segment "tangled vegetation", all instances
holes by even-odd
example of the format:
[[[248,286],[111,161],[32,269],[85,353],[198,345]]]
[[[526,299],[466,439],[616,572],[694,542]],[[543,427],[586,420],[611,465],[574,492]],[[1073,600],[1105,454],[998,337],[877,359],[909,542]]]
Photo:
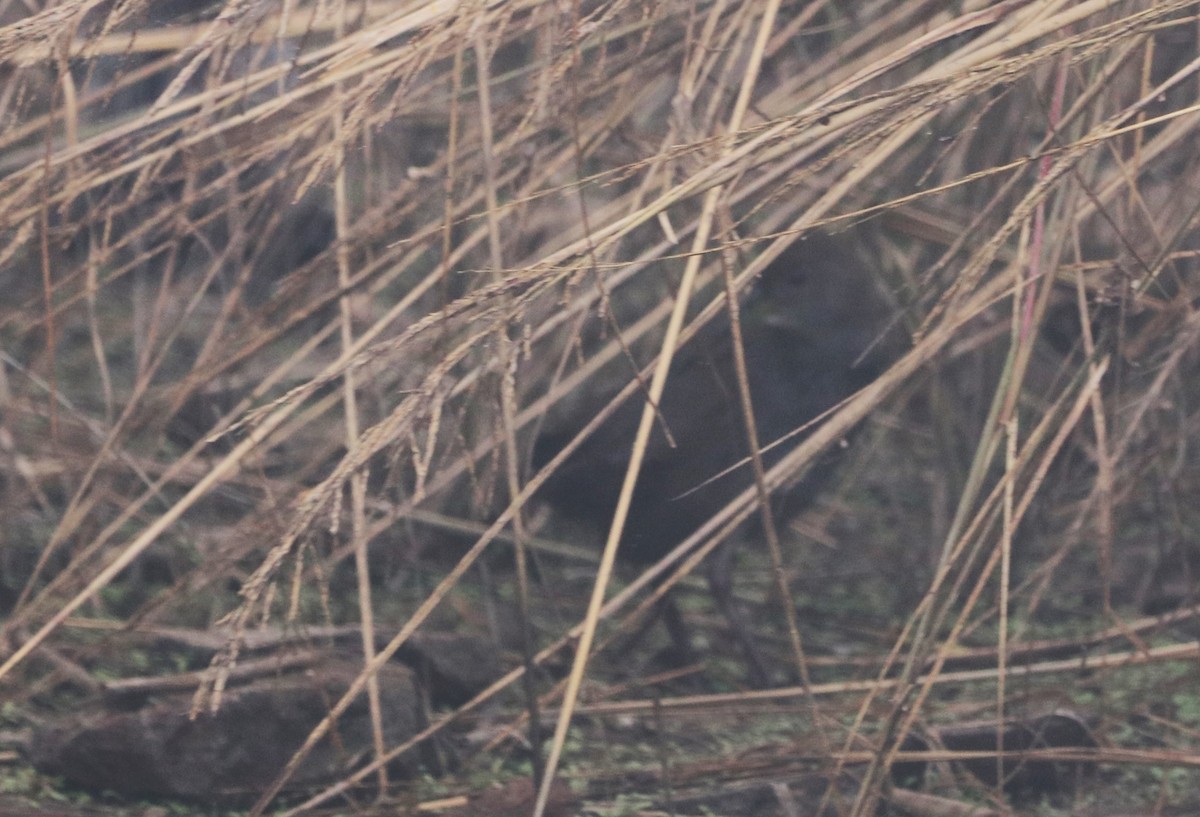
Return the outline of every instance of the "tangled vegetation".
[[[375,773],[393,753],[375,712],[374,744],[353,776],[284,802],[294,815],[379,784],[391,809],[484,788],[482,778],[555,772],[571,783],[580,813],[873,813],[879,805],[924,813],[891,769],[921,760],[924,794],[998,809],[1034,807],[984,769],[951,724],[1036,718],[1067,710],[1085,726],[1085,742],[1023,745],[1029,758],[1087,764],[1092,783],[1039,792],[1051,806],[1091,814],[1194,803],[1197,764],[1196,597],[1200,318],[1195,309],[1200,198],[1198,12],[1196,0],[1013,0],[448,2],[444,0],[47,0],[0,3],[0,314],[0,691],[14,727],[84,706],[117,678],[197,671],[196,712],[217,708],[259,630],[326,634],[352,624],[362,666],[377,669],[423,632],[471,633],[502,646],[504,670],[468,698],[434,710],[418,736],[457,742],[436,781]],[[738,589],[788,686],[749,693],[711,602],[686,574],[758,507],[758,490],[747,490],[645,574],[620,568],[612,586],[600,546],[539,503],[536,490],[561,458],[535,470],[530,455],[541,428],[658,397],[671,356],[792,244],[818,231],[849,239],[891,304],[904,344],[881,376],[825,416],[758,481],[764,492],[793,482],[850,439],[835,486],[768,545],[743,545]],[[653,641],[626,646],[654,595],[679,580],[684,611],[712,662],[698,674],[658,665]],[[218,636],[199,653],[144,645],[186,631]],[[338,705],[380,697],[376,676],[364,671]],[[254,813],[276,803],[284,775],[264,783]]]

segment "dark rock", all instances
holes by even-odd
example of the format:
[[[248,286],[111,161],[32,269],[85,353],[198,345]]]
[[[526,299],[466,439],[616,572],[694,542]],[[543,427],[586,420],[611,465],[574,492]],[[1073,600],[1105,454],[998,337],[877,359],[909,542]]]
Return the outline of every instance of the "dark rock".
[[[901,745],[901,751],[926,751],[940,747],[952,752],[996,752],[1002,743],[1005,753],[1049,749],[1095,749],[1098,744],[1082,717],[1068,710],[1059,710],[1049,714],[1027,719],[1016,719],[999,724],[994,721],[942,727],[927,735],[909,735]],[[1039,796],[1071,791],[1080,777],[1090,771],[1094,765],[1076,760],[1025,759],[1018,756],[1003,760],[1003,789],[1012,796]],[[988,787],[995,787],[999,781],[997,760],[993,755],[959,760],[958,765]],[[923,761],[905,761],[892,765],[892,780],[899,785],[918,786],[923,782],[927,764]]]
[[[7,817],[112,817],[113,811],[111,807],[104,808],[92,807],[68,803],[45,804],[31,797],[22,797],[0,794],[0,815]],[[141,817],[149,817],[155,813],[148,809]]]
[[[156,796],[213,802],[239,800],[265,789],[283,770],[290,758],[357,677],[361,664],[336,659],[302,673],[263,679],[227,691],[219,711],[190,719],[191,695],[172,695],[129,713],[105,713],[60,722],[35,730],[30,759],[41,772],[62,776],[71,785],[98,792],[109,791],[132,796]],[[373,753],[368,701],[363,693],[342,716],[332,734],[318,743],[286,786],[290,791],[337,778],[361,764]],[[392,747],[415,735],[421,724],[419,701],[411,670],[391,663],[380,670],[379,681],[385,744]],[[397,770],[412,772],[416,760],[405,754]]]

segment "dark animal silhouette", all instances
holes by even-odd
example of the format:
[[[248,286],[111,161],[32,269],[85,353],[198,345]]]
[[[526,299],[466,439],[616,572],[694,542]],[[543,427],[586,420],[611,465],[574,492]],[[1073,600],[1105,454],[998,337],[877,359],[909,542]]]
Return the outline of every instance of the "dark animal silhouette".
[[[815,234],[796,242],[770,266],[742,305],[740,321],[750,389],[761,449],[800,427],[871,381],[886,361],[891,343],[878,343],[891,313],[846,238]],[[677,353],[659,408],[661,413],[650,438],[619,552],[623,561],[648,564],[662,557],[753,482],[752,466],[747,462],[730,473],[717,476],[750,455],[736,380],[729,314],[715,319]],[[625,473],[645,398],[635,396],[622,405],[548,480],[541,494],[564,514],[607,531]],[[747,654],[753,681],[765,683],[765,671],[747,624],[732,600],[732,552],[726,547],[709,559],[708,574],[714,596]],[[833,469],[824,461],[771,502],[777,519],[787,519],[811,502]],[[567,445],[580,423],[571,430],[544,434],[535,443],[533,462],[539,468]],[[800,435],[762,454],[767,469],[804,438]],[[662,428],[663,422],[669,428],[674,448]]]

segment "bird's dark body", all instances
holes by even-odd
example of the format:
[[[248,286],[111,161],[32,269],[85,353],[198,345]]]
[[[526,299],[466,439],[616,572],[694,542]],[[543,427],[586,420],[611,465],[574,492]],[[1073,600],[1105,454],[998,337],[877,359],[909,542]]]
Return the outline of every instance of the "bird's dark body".
[[[742,306],[740,323],[749,382],[761,449],[799,428],[871,381],[886,358],[886,344],[877,344],[891,313],[853,250],[843,238],[815,235],[797,242],[766,270]],[[728,314],[718,317],[680,349],[671,370],[633,498],[619,554],[622,560],[646,564],[663,556],[754,481],[749,463],[717,477],[750,454],[739,397]],[[606,531],[623,480],[644,399],[635,395],[592,435],[545,485],[542,495],[563,513]],[[773,514],[782,520],[810,504],[832,469],[825,461],[773,500]],[[534,465],[540,467],[567,444],[574,429],[542,435],[535,446]],[[801,434],[764,453],[764,465],[769,468],[804,438]],[[715,595],[728,594],[728,578],[710,573]],[[664,422],[670,431],[673,447],[662,429]]]

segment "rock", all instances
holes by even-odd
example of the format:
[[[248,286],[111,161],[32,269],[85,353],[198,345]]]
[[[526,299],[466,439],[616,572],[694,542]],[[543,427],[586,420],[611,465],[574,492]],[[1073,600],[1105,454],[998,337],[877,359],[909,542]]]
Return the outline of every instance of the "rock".
[[[1057,710],[1049,714],[1021,720],[1012,720],[999,724],[995,721],[941,727],[928,737],[910,734],[901,745],[901,751],[928,751],[939,745],[952,752],[996,752],[1001,736],[1004,751],[1016,753],[1043,749],[1088,750],[1096,748],[1098,744],[1084,718],[1068,710]],[[1019,796],[1039,796],[1073,790],[1077,782],[1094,769],[1094,764],[1076,760],[1025,759],[1019,756],[1005,759],[1003,787],[1008,794]],[[957,760],[958,765],[988,787],[997,786],[997,762],[993,755]],[[899,785],[920,785],[923,781],[927,764],[923,761],[904,761],[892,765],[893,781]]]
[[[223,802],[251,797],[275,780],[298,748],[360,673],[361,664],[347,660],[331,660],[305,672],[263,679],[227,690],[219,711],[190,719],[191,695],[174,695],[156,700],[131,713],[106,712],[58,722],[35,730],[30,759],[41,772],[61,776],[71,785],[98,792]],[[334,731],[315,747],[288,782],[285,790],[301,789],[336,778],[363,764],[371,756],[373,744],[367,698],[363,693],[341,717]],[[382,717],[386,746],[395,746],[414,735],[422,724],[417,691],[411,670],[391,663],[379,671]],[[399,772],[415,770],[416,759],[407,753],[396,766]]]

